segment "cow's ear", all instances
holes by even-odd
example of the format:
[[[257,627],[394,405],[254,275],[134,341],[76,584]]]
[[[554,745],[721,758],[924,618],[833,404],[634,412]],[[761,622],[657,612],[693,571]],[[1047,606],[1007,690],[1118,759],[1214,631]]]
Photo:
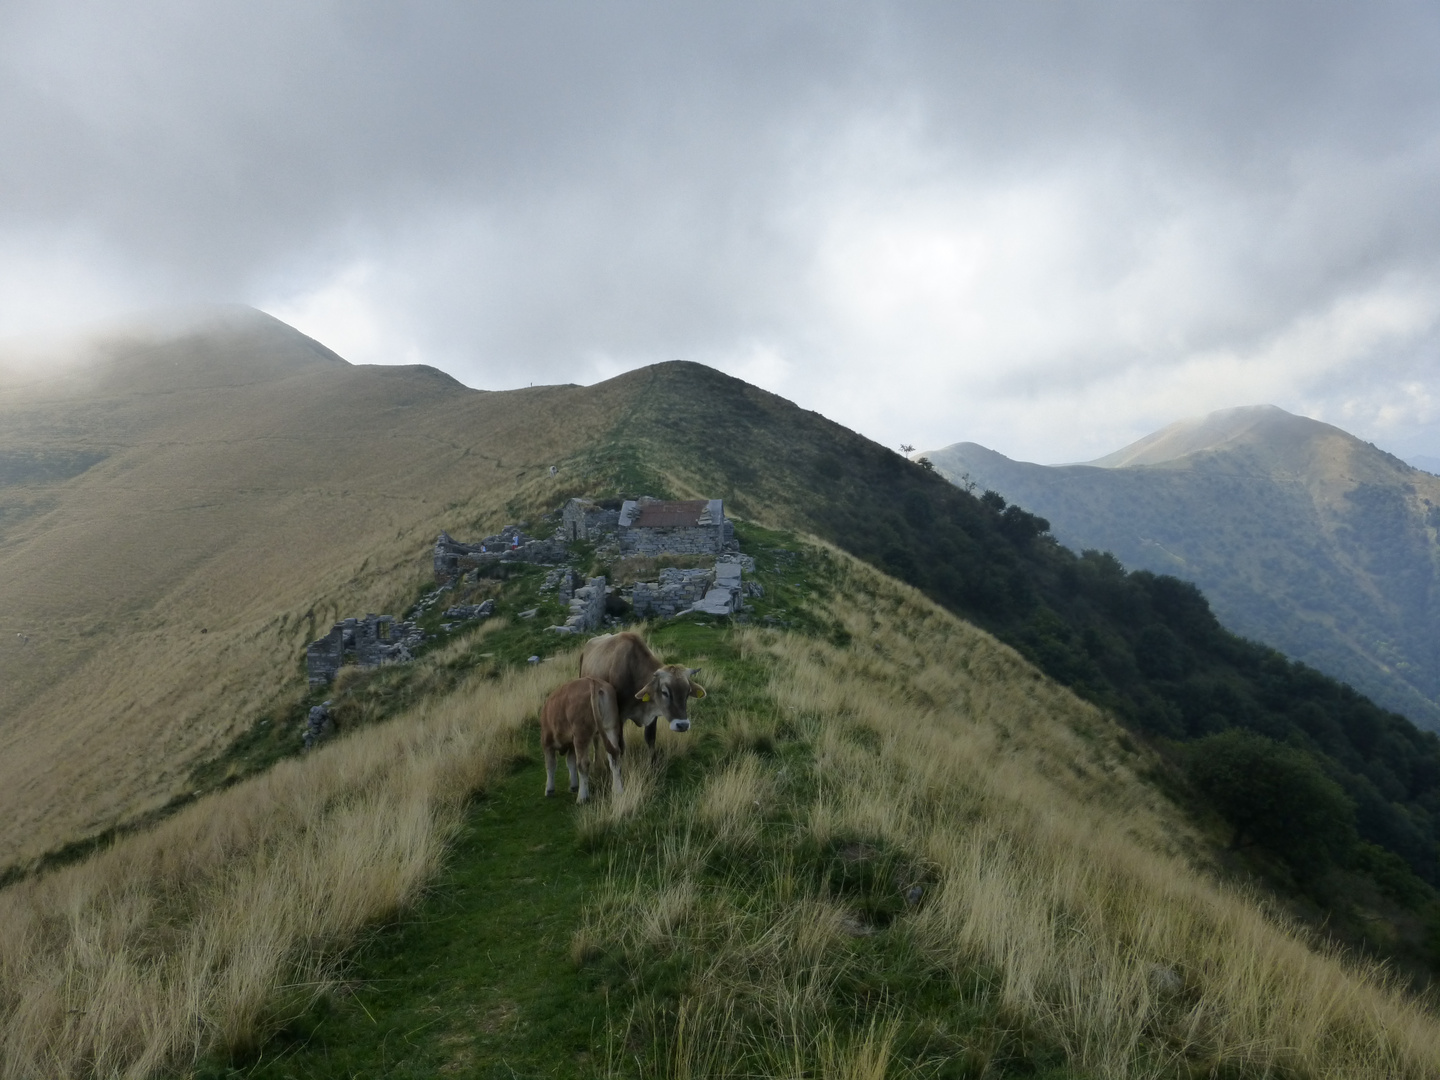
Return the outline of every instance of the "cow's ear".
[[[651,698],[651,695],[648,689],[642,691],[638,696],[638,700],[642,702],[649,702]]]
[[[690,696],[697,698],[703,698],[707,695],[705,689],[697,683],[691,682],[690,687]]]

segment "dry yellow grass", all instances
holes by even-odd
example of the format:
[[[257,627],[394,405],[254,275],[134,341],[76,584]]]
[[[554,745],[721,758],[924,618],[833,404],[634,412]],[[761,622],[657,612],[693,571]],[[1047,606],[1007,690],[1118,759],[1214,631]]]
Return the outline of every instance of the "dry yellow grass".
[[[805,880],[774,840],[774,822],[791,821],[794,841],[856,841],[898,850],[927,893],[890,931],[893,948],[917,950],[959,984],[974,985],[1016,1025],[1042,1033],[1092,1076],[1187,1076],[1186,1069],[1324,1078],[1432,1077],[1440,1064],[1440,1028],[1433,1013],[1385,982],[1382,972],[1313,950],[1293,929],[1245,897],[1213,885],[1186,855],[1194,840],[1170,807],[1134,774],[1136,760],[1106,717],[1040,677],[1012,651],[868,569],[848,563],[847,601],[831,610],[855,635],[851,649],[765,630],[741,633],[745,662],[768,669],[772,717],[710,697],[706,721],[732,751],[699,789],[666,801],[666,773],[695,743],[661,732],[660,755],[629,755],[625,800],[600,796],[578,816],[580,831],[658,829],[639,864],[620,868],[572,943],[580,963],[600,949],[684,950],[700,964],[686,1000],[660,1024],[639,1007],[627,1020],[652,1033],[667,1076],[723,1076],[758,1067],[764,1076],[899,1077],[916,1066],[895,1059],[907,1019],[898,1000],[856,1030],[828,1011],[869,929],[844,900]],[[143,1076],[188,1062],[210,1045],[243,1045],[262,1036],[277,1014],[317,994],[362,929],[412,901],[438,866],[463,800],[517,749],[523,722],[574,663],[574,656],[492,680],[477,679],[391,723],[368,728],[203,802],[89,860],[0,892],[0,1077]],[[725,850],[759,865],[764,887],[726,900],[705,883],[706,867]],[[814,765],[800,777],[746,748],[780,726],[799,733]],[[611,1046],[626,1046],[625,1016]]]
[[[989,994],[1005,1015],[1063,1047],[1072,1063],[1099,1077],[1160,1077],[1238,1069],[1243,1075],[1330,1078],[1417,1078],[1440,1076],[1440,1025],[1434,1012],[1391,983],[1382,969],[1315,948],[1296,928],[1249,897],[1216,885],[1187,853],[1200,849],[1174,810],[1134,774],[1140,760],[1124,749],[1119,730],[1098,711],[1040,677],[1017,655],[912,592],[850,562],[846,602],[831,611],[854,635],[851,649],[771,632],[751,632],[747,649],[775,666],[770,689],[786,721],[799,727],[814,753],[813,776],[790,788],[788,815],[821,845],[850,837],[899,851],[929,884],[922,904],[901,919],[907,939],[959,983],[993,971]],[[690,1037],[666,1050],[666,1070],[675,1077],[734,1075],[756,1057],[755,1024],[778,1033],[767,1059],[785,1047],[852,1044],[824,1010],[850,956],[846,935],[866,932],[834,897],[799,883],[772,851],[764,887],[741,900],[725,900],[701,884],[714,845],[750,849],[766,793],[783,783],[771,766],[740,750],[692,808],[669,807],[676,834],[649,873],[618,877],[581,932],[587,949],[668,950],[707,957],[678,1018],[642,1017],[641,1028],[684,1020]],[[754,727],[754,718],[740,713],[721,722]]]
[[[46,375],[0,370],[0,452],[40,449],[108,454],[88,471],[48,489],[0,488],[0,868],[125,821],[187,793],[190,767],[220,750],[278,700],[304,686],[299,662],[305,643],[339,617],[399,607],[429,575],[429,547],[442,527],[462,536],[509,521],[506,505],[553,506],[570,491],[547,468],[591,443],[611,426],[624,386],[534,388],[500,394],[469,390],[426,368],[356,368],[324,355],[290,329],[252,311],[177,334],[141,335],[99,343],[86,361]],[[21,503],[36,511],[16,518]]]
[[[78,865],[0,891],[0,1078],[145,1077],[188,1064],[212,1046],[244,1046],[263,1036],[279,1010],[299,1007],[326,988],[344,951],[362,930],[410,903],[435,873],[466,796],[480,788],[518,751],[520,729],[561,674],[556,666],[514,672],[497,683],[481,679],[396,721],[356,733],[208,799]]]

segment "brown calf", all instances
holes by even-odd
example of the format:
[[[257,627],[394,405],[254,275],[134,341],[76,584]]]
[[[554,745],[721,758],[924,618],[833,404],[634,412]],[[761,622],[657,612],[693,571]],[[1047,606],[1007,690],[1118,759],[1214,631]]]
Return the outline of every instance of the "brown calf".
[[[582,650],[580,675],[602,679],[614,686],[619,700],[620,716],[644,727],[646,744],[654,749],[657,721],[663,717],[673,731],[684,732],[689,729],[688,698],[704,698],[704,688],[692,681],[700,669],[688,669],[681,665],[664,665],[637,634],[627,631],[616,634],[599,636],[588,641]]]
[[[618,696],[614,687],[602,679],[583,677],[564,683],[549,695],[541,709],[541,742],[545,757],[547,777],[545,795],[549,797],[555,794],[556,751],[564,752],[569,770],[571,792],[578,791],[577,803],[585,803],[589,797],[589,769],[592,758],[591,747],[597,736],[604,747],[611,770],[616,794],[623,791],[619,758],[623,753],[623,730],[617,707]]]

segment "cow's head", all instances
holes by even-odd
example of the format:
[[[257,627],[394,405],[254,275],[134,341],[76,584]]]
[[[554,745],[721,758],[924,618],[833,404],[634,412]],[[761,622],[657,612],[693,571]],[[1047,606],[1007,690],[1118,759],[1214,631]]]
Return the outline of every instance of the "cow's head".
[[[701,669],[688,669],[680,665],[667,665],[656,670],[637,698],[645,705],[642,725],[647,726],[663,718],[674,732],[684,732],[689,730],[688,701],[690,697],[703,698],[706,692],[694,679]]]

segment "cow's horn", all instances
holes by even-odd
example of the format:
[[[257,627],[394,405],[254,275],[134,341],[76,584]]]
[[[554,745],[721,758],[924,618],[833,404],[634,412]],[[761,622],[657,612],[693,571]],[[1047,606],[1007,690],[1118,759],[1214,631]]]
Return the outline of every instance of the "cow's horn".
[[[701,668],[696,668],[694,669],[688,669],[687,678],[693,679],[697,677],[703,669]]]

